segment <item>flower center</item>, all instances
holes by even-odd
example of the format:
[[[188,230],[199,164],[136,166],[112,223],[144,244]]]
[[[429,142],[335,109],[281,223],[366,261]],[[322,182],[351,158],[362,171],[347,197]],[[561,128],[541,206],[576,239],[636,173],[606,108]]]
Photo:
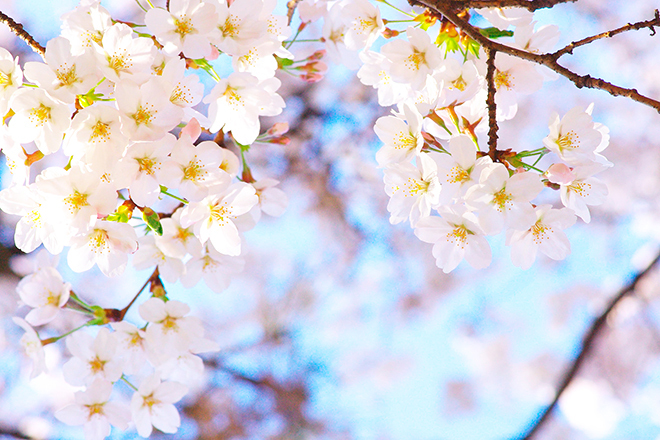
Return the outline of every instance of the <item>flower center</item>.
[[[41,102],[40,105],[30,110],[29,114],[29,118],[31,122],[38,126],[43,126],[43,124],[51,119],[51,108],[46,106]]]
[[[75,64],[69,68],[65,64],[56,70],[56,76],[60,82],[60,86],[70,86],[78,81],[76,74],[76,68]]]
[[[149,175],[153,175],[158,167],[156,162],[153,158],[147,157],[137,158],[135,159],[139,166],[139,172],[143,172]]]
[[[204,179],[207,173],[203,166],[200,164],[200,160],[195,157],[183,170],[185,180],[189,180],[195,182],[197,182]]]
[[[75,189],[74,192],[70,195],[64,199],[64,203],[69,206],[69,211],[72,213],[76,213],[84,206],[88,205],[87,199],[88,195],[86,194],[82,194]]]
[[[399,132],[394,139],[394,147],[397,149],[406,149],[411,150],[415,148],[417,144],[416,138],[408,133]]]
[[[559,137],[556,142],[559,148],[559,150],[563,152],[564,150],[569,149],[571,150],[579,147],[579,136],[572,130]]]
[[[414,70],[420,70],[420,64],[425,64],[426,62],[425,58],[425,54],[416,50],[406,59],[404,63],[409,69]]]
[[[183,38],[187,35],[196,32],[192,24],[190,19],[183,15],[181,19],[174,19],[174,24],[175,28],[174,32],[180,35],[181,38]]]
[[[548,239],[548,231],[552,231],[552,228],[542,223],[540,219],[531,227],[531,231],[534,238],[534,242],[539,246],[543,241]]]
[[[462,248],[464,248],[467,242],[467,238],[469,231],[462,225],[454,225],[456,226],[452,231],[447,234],[447,241]]]
[[[493,199],[491,203],[497,206],[497,211],[503,212],[507,205],[511,204],[512,197],[511,194],[507,193],[505,188],[503,188],[493,195]],[[510,209],[510,207],[507,208]]]
[[[468,181],[470,178],[470,173],[466,170],[458,166],[454,166],[447,175],[447,179],[448,183],[462,183]]]
[[[505,86],[507,90],[511,90],[513,86],[511,75],[507,72],[499,71],[501,70],[496,70],[494,77],[494,82],[497,89]]]
[[[110,125],[105,123],[99,120],[92,128],[92,132],[89,139],[90,143],[94,142],[98,139],[103,142],[110,140],[111,129],[110,131]]]
[[[146,108],[140,105],[137,110],[135,114],[130,115],[134,120],[137,125],[149,125],[152,121],[154,117],[155,113],[153,106],[149,105]]]

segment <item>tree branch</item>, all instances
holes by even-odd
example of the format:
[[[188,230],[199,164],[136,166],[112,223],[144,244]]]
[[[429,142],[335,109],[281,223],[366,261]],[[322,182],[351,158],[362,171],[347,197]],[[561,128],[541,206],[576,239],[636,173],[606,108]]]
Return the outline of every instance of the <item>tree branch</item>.
[[[456,0],[451,2],[452,6],[458,9],[500,8],[524,8],[530,11],[546,8],[551,8],[558,4],[578,1],[576,0],[496,0]],[[441,3],[434,0],[430,0],[429,3]]]
[[[656,32],[653,26],[660,26],[660,13],[656,8],[654,19],[626,25],[616,29],[595,35],[573,42],[561,49],[551,54],[556,60],[565,54],[573,54],[573,49],[591,43],[594,41],[604,38],[610,38],[618,34],[632,30],[637,30],[645,28],[649,28],[652,31],[651,36],[655,36]]]
[[[488,50],[487,67],[487,86],[488,86],[486,103],[487,103],[489,122],[489,131],[488,135],[489,155],[492,160],[495,161],[496,157],[498,134],[497,136],[498,127],[496,118],[497,110],[495,100],[496,89],[495,82],[495,62],[496,50],[490,49]]]
[[[660,260],[660,253],[655,258],[645,269],[634,276],[629,284],[623,288],[613,297],[608,305],[605,309],[592,324],[583,338],[579,353],[563,376],[553,400],[528,430],[518,439],[523,440],[530,440],[538,431],[549,418],[550,414],[556,406],[562,394],[576,375],[577,372],[587,357],[593,346],[595,340],[605,326],[608,317],[613,310],[621,300],[634,291],[638,283]]]
[[[487,50],[494,50],[545,66],[572,81],[579,89],[584,87],[605,90],[613,96],[624,96],[653,108],[660,113],[660,102],[641,94],[635,89],[629,89],[617,86],[602,79],[592,77],[588,75],[579,75],[560,65],[556,59],[564,53],[555,56],[555,53],[543,54],[535,54],[513,47],[504,45],[491,40],[481,34],[479,30],[468,23],[467,19],[459,17],[455,10],[455,2],[448,0],[409,0],[409,3],[424,6],[445,17],[470,37],[479,43]],[[654,19],[625,26],[626,30],[621,30],[617,33],[635,29],[648,28],[653,29],[653,26],[660,26],[660,18],[656,15]],[[588,44],[587,41],[578,45]],[[600,39],[595,37],[592,41]]]
[[[45,48],[36,41],[29,33],[25,31],[22,24],[18,23],[8,16],[1,11],[0,12],[0,21],[8,26],[12,32],[25,41],[33,50],[39,54],[44,58],[45,52]]]

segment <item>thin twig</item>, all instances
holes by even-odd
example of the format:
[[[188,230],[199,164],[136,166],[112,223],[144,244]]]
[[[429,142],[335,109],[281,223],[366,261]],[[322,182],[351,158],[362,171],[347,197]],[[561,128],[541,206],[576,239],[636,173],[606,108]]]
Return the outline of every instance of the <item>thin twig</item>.
[[[527,432],[518,438],[521,440],[530,440],[548,419],[551,413],[556,406],[562,394],[571,382],[593,347],[596,338],[604,327],[608,317],[620,301],[635,290],[638,283],[660,260],[660,254],[658,254],[652,262],[642,271],[636,274],[628,284],[615,295],[605,309],[592,324],[583,338],[579,353],[568,369],[564,374],[555,394],[553,401],[549,404],[539,417],[527,431]]]
[[[492,160],[495,161],[496,157],[498,134],[497,135],[498,127],[496,117],[497,110],[495,100],[496,89],[495,82],[495,62],[496,50],[492,49],[488,49],[487,68],[487,76],[486,74],[488,88],[486,101],[488,110],[489,124],[488,142],[489,148],[489,155]]]
[[[510,8],[515,7],[520,8],[524,8],[530,11],[546,8],[551,8],[558,4],[578,1],[576,0],[494,0],[453,0],[452,5],[459,9],[464,9],[495,8]],[[430,0],[430,3],[435,3],[435,0]]]
[[[454,11],[454,2],[443,0],[408,0],[412,4],[417,4],[429,8],[445,17],[458,27],[466,34],[487,49],[493,50],[543,65],[567,78],[579,88],[587,87],[603,90],[614,96],[624,96],[653,108],[660,113],[660,102],[641,94],[635,89],[629,89],[617,86],[602,79],[592,77],[588,75],[579,75],[558,64],[555,54],[536,54],[495,42],[482,35],[479,30],[469,24],[467,20],[458,16]],[[649,23],[656,20],[641,22],[647,25],[639,27],[650,27]],[[636,24],[632,24],[628,30],[635,29]]]
[[[655,35],[655,31],[654,26],[660,26],[660,13],[656,8],[654,19],[626,25],[616,29],[588,37],[571,43],[556,52],[552,53],[552,56],[556,59],[567,53],[572,54],[574,49],[581,46],[592,43],[594,41],[604,38],[610,38],[618,34],[632,30],[637,30],[645,28],[648,28],[652,31],[651,36]]]
[[[43,59],[45,55],[45,48],[34,39],[29,33],[25,31],[22,24],[15,21],[10,17],[0,11],[0,22],[4,23],[10,28],[12,32],[22,39],[36,52],[41,55]]]

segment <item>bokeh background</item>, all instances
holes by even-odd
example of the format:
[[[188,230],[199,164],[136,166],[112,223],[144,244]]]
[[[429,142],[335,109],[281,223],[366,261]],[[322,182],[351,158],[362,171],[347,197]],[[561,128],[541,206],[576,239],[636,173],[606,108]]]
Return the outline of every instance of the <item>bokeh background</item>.
[[[521,99],[516,118],[500,125],[500,148],[529,149],[541,147],[551,113],[595,103],[593,119],[610,127],[611,142],[604,154],[615,166],[598,176],[608,184],[610,194],[605,204],[592,209],[592,223],[579,222],[567,231],[573,253],[560,263],[541,256],[528,272],[513,266],[502,236],[491,239],[494,259],[489,268],[477,272],[464,262],[448,276],[435,266],[430,245],[420,242],[406,224],[390,225],[382,177],[373,156],[380,146],[372,128],[376,119],[390,111],[378,105],[375,90],[359,83],[354,72],[332,64],[326,79],[311,85],[291,76],[279,74],[287,106],[282,115],[262,123],[290,122],[289,145],[256,145],[248,154],[256,178],[278,178],[291,203],[282,218],[265,218],[248,234],[247,266],[224,293],[214,294],[202,284],[188,291],[177,285],[166,285],[171,298],[185,300],[204,321],[208,335],[223,347],[220,352],[206,356],[206,375],[179,405],[184,421],[174,439],[257,439],[472,440],[510,439],[522,437],[556,393],[558,383],[579,352],[581,340],[603,308],[660,250],[660,116],[651,108],[595,90],[579,90],[563,77],[546,83],[540,92]],[[650,271],[609,316],[583,366],[536,437],[540,440],[591,439],[660,439],[660,272]],[[29,381],[30,364],[17,344],[22,332],[10,319],[26,314],[14,290],[19,277],[31,271],[31,259],[12,248],[13,218],[2,214],[0,313],[0,438],[82,439],[82,429],[65,426],[52,417],[53,412],[71,401],[74,390],[63,382],[60,368],[68,354],[63,344],[46,346],[49,373]],[[660,100],[660,37],[647,29],[592,43],[560,61],[580,74],[588,73]],[[556,24],[561,30],[560,46],[589,35],[653,17],[656,1],[581,0],[534,13],[539,24]],[[78,294],[105,307],[122,307],[150,275],[130,269],[122,276],[111,280],[93,271],[82,276],[68,272],[63,263],[59,266]],[[0,10],[18,21],[43,45],[59,33],[60,16],[78,4],[71,0],[0,0]],[[102,1],[116,19],[140,20],[141,12],[133,0]],[[0,25],[0,45],[25,61],[39,59],[18,39]],[[79,318],[70,314],[51,325],[55,334],[73,327]],[[135,430],[113,431],[112,438],[136,438]],[[319,25],[305,29],[307,39],[320,36]],[[384,18],[397,18],[395,11],[380,3]]]

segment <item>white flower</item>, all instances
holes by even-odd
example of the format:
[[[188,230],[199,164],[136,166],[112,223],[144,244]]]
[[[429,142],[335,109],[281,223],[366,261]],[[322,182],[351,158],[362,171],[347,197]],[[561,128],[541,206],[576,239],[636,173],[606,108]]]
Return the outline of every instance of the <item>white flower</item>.
[[[474,185],[478,184],[481,173],[492,161],[487,155],[478,159],[476,146],[468,136],[464,135],[460,135],[450,138],[448,149],[450,154],[433,154],[438,170],[437,172],[439,181],[442,186],[439,203],[442,204],[449,204],[455,199],[464,197],[468,189]]]
[[[182,259],[188,254],[192,255],[196,257],[202,254],[202,246],[199,240],[195,235],[191,227],[181,227],[180,218],[183,209],[177,209],[170,218],[163,218],[161,221],[163,232],[162,236],[155,237],[157,246],[167,256]]]
[[[598,205],[602,204],[607,196],[608,192],[607,186],[600,180],[592,176],[597,173],[603,171],[606,167],[596,163],[594,165],[588,166],[582,166],[571,169],[562,164],[555,164],[548,169],[548,179],[552,182],[560,185],[560,194],[563,205],[574,211],[576,215],[582,219],[585,223],[589,223],[591,218],[588,205]],[[557,173],[567,167],[568,172],[564,173]]]
[[[419,220],[430,215],[431,209],[437,205],[440,197],[441,189],[437,174],[437,164],[426,154],[419,154],[417,158],[417,168],[409,163],[397,163],[385,169],[384,174],[385,187],[387,194],[391,197],[387,208],[390,213],[390,223],[395,224],[408,220],[413,228]]]
[[[185,267],[181,259],[170,257],[163,252],[158,246],[153,235],[149,235],[138,238],[138,248],[133,257],[133,264],[136,269],[141,270],[152,268],[156,265],[158,266],[160,275],[165,281],[172,283],[176,282],[185,272]]]
[[[515,229],[526,229],[534,223],[534,212],[530,203],[542,190],[543,186],[538,174],[527,172],[517,173],[510,177],[506,167],[498,162],[488,166],[482,173],[480,179],[480,185],[472,187],[466,195],[466,202],[477,210],[481,226],[488,235],[498,234],[506,226]]]
[[[216,7],[218,18],[216,29],[211,33],[210,38],[211,42],[221,51],[233,56],[244,53],[248,46],[253,42],[266,36],[267,30],[267,23],[266,19],[261,17],[261,13],[264,5],[262,0],[240,0],[232,2],[230,5],[223,1],[215,0],[213,3]]]
[[[497,92],[495,97],[498,110],[498,118],[506,120],[512,118],[515,114],[517,110],[517,94],[530,94],[539,90],[543,84],[543,77],[530,62],[507,55],[498,53],[495,60],[495,67],[494,82]]]
[[[34,329],[24,320],[14,316],[12,319],[14,323],[22,328],[26,333],[21,337],[20,342],[27,355],[33,362],[32,372],[30,378],[34,378],[42,373],[47,371],[45,363],[45,355],[42,342]]]
[[[175,433],[180,424],[180,417],[177,410],[173,404],[181,399],[187,392],[187,387],[177,382],[161,382],[157,375],[153,375],[146,378],[140,385],[138,391],[134,393],[131,403],[131,407],[132,417],[139,435],[143,437],[149,437],[152,431],[152,426],[165,433]]]
[[[66,155],[73,156],[73,163],[78,163],[82,161],[95,167],[106,166],[117,162],[121,157],[128,144],[128,140],[121,132],[120,114],[115,108],[107,105],[98,104],[81,109],[73,119],[64,143],[63,150]]]
[[[588,164],[596,161],[596,150],[600,147],[603,136],[601,132],[597,130],[590,114],[579,107],[574,107],[560,120],[558,113],[552,114],[549,126],[550,134],[542,140],[546,148],[555,153],[564,161],[570,165]]]
[[[97,222],[89,231],[76,236],[71,239],[71,248],[68,253],[67,260],[71,269],[76,272],[83,272],[89,269],[97,263],[99,268],[106,276],[117,276],[123,273],[128,260],[128,254],[137,251],[137,237],[133,228],[129,224],[98,220]]]
[[[215,250],[211,244],[207,242],[203,255],[190,259],[186,264],[186,274],[182,277],[181,281],[184,287],[189,288],[194,287],[202,278],[208,287],[216,293],[220,293],[229,287],[231,281],[231,277],[241,272],[245,265],[244,257],[224,255]]]
[[[259,199],[259,209],[270,216],[279,217],[284,213],[288,204],[288,198],[285,192],[274,186],[279,185],[279,181],[270,178],[266,178],[252,183],[253,186]]]
[[[140,37],[134,38],[133,30],[129,26],[122,23],[116,23],[106,30],[103,36],[101,46],[95,44],[98,65],[105,76],[111,81],[116,83],[127,78],[139,85],[150,77],[150,67],[156,53],[156,48],[151,38]]]
[[[381,117],[376,122],[374,129],[379,138],[384,144],[376,155],[376,159],[380,167],[394,163],[408,161],[421,152],[424,142],[421,132],[422,128],[422,116],[413,105],[407,104],[403,104],[403,115]]]
[[[218,17],[212,4],[204,3],[199,0],[172,0],[169,4],[169,11],[159,8],[150,8],[145,15],[145,24],[163,46],[163,51],[170,56],[177,56],[181,51],[187,57],[196,59],[209,57],[211,52],[208,35],[213,29]]]
[[[116,355],[117,340],[115,334],[110,332],[107,328],[102,327],[95,338],[84,330],[75,332],[66,338],[66,346],[73,356],[68,362],[63,365],[62,369],[65,380],[70,384],[76,386],[88,386],[96,379],[100,378],[106,381],[113,382],[117,381],[122,375],[123,363]]]
[[[54,414],[57,419],[69,425],[84,425],[85,440],[101,440],[110,435],[112,425],[124,430],[128,427],[128,423],[130,419],[130,412],[126,406],[118,403],[109,401],[112,390],[112,383],[101,379],[96,379],[86,391],[75,392],[75,403],[61,409]]]
[[[72,11],[67,13],[62,16],[62,36],[66,38],[71,42],[73,53],[77,55],[93,48],[95,44],[99,45],[102,44],[103,35],[112,25],[112,18],[107,10],[100,5],[100,2],[94,1],[84,5],[82,4]]]
[[[71,287],[70,283],[65,283],[57,270],[52,267],[44,267],[36,272],[27,276],[20,281],[17,287],[17,291],[23,302],[27,305],[33,308],[26,317],[26,321],[32,325],[37,326],[45,324],[53,320],[61,308],[65,305],[68,300]]]
[[[552,209],[551,205],[541,205],[536,208],[536,221],[529,229],[522,231],[508,230],[506,244],[511,246],[511,255],[514,265],[526,270],[534,263],[538,250],[552,259],[557,260],[563,260],[570,252],[570,244],[563,230],[575,224],[575,215],[568,209]]]
[[[132,324],[124,321],[110,323],[115,332],[113,333],[116,337],[118,345],[117,356],[121,358],[124,365],[123,371],[127,374],[138,374],[144,368],[147,363],[147,351],[146,332]]]
[[[121,187],[128,187],[132,198],[138,206],[149,206],[155,203],[158,199],[161,191],[160,186],[163,170],[171,160],[168,156],[176,143],[176,138],[168,132],[163,138],[157,141],[139,142],[129,146],[124,157],[120,162],[115,178]]]
[[[16,141],[23,143],[34,141],[38,149],[45,154],[52,154],[60,148],[64,133],[69,128],[71,112],[66,104],[51,98],[44,90],[37,88],[24,88],[16,91],[10,99],[9,106],[16,114],[9,120],[9,130]]]
[[[442,217],[430,216],[420,220],[415,229],[415,235],[423,241],[434,244],[432,252],[436,260],[436,265],[446,273],[451,271],[465,258],[468,263],[477,270],[486,267],[490,264],[492,255],[490,247],[477,223],[477,218],[462,206],[457,206],[452,209],[444,209],[441,213]]]
[[[348,49],[353,50],[362,50],[370,47],[377,38],[381,35],[385,28],[379,9],[367,0],[355,0],[343,4],[341,11],[341,17],[347,27],[344,37],[344,41]]]
[[[39,62],[30,62],[25,64],[24,73],[26,78],[48,92],[52,96],[68,104],[72,104],[77,94],[84,94],[94,86],[100,78],[95,65],[95,61],[91,53],[86,52],[78,56],[72,55],[70,42],[66,38],[58,37],[50,40],[47,44],[45,55],[46,64]]]
[[[190,201],[196,202],[201,200],[208,195],[211,187],[218,185],[228,185],[232,178],[225,171],[220,169],[224,156],[221,148],[214,141],[204,141],[195,146],[188,135],[183,134],[172,148],[171,160],[164,164],[161,171],[161,182],[165,187],[178,188],[180,195]]]
[[[391,76],[397,81],[411,84],[414,89],[421,89],[426,82],[427,76],[432,74],[434,70],[439,67],[442,60],[442,55],[439,48],[433,44],[427,32],[421,29],[410,27],[406,31],[408,42],[398,39],[389,42],[382,47],[381,53],[391,61]]]
[[[23,75],[21,69],[18,63],[18,57],[13,58],[10,52],[3,48],[0,48],[0,117],[4,118],[9,108],[8,104],[10,96],[22,85]]]
[[[410,86],[397,82],[389,74],[392,62],[383,55],[377,52],[366,50],[359,55],[363,64],[357,74],[358,77],[363,84],[371,86],[378,90],[378,104],[385,107],[402,102],[410,96]]]
[[[258,202],[255,189],[250,185],[243,183],[235,183],[225,189],[222,193],[210,195],[200,202],[188,204],[181,215],[181,226],[186,227],[194,224],[195,235],[204,243],[209,240],[220,253],[235,256],[241,254],[241,238],[233,220],[237,217],[250,211]]]
[[[174,300],[166,302],[158,298],[152,297],[139,306],[140,316],[149,323],[146,332],[146,338],[150,345],[159,348],[159,353],[152,353],[158,358],[167,357],[171,354],[175,354],[188,351],[197,339],[202,339],[204,331],[200,319],[192,316],[186,316],[190,311],[189,306],[182,302]]]
[[[121,81],[115,88],[116,103],[120,113],[122,132],[129,138],[133,140],[157,140],[161,138],[182,120],[183,110],[169,101],[171,88],[162,77],[155,77],[140,86],[130,81]]]
[[[284,106],[283,99],[272,90],[273,84],[277,90],[280,83],[276,78],[261,82],[254,76],[248,73],[240,73],[234,72],[226,79],[220,80],[203,102],[209,104],[209,118],[211,122],[210,132],[216,132],[222,129],[226,132],[230,131],[238,143],[245,145],[249,145],[254,142],[260,131],[259,115],[267,115],[272,116],[278,114]]]

